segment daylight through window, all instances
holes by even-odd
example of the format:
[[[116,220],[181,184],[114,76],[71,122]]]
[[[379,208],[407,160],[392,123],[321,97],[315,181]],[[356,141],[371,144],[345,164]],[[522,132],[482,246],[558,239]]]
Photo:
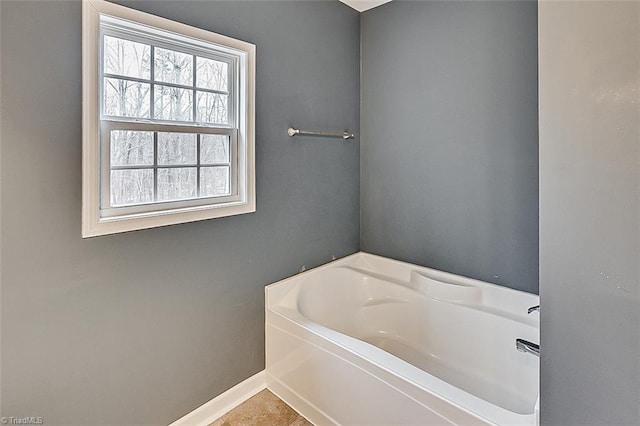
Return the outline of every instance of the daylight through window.
[[[139,224],[124,226],[128,230],[243,213],[237,206],[248,205],[248,211],[254,211],[253,176],[253,72],[255,48],[251,45],[119,6],[97,0],[87,0],[84,7],[98,6],[85,14],[84,19],[97,20],[97,90],[98,112],[96,141],[88,141],[85,133],[85,149],[95,148],[98,166],[95,170],[99,187],[97,216],[93,228],[116,221],[131,220]],[[118,232],[116,224],[109,226],[97,234]],[[167,219],[167,215],[178,215],[196,211],[201,214]],[[143,221],[144,217],[163,216],[164,220]],[[224,45],[230,40],[243,47]],[[85,85],[85,99],[91,95]],[[90,36],[85,28],[85,44]],[[184,30],[182,34],[175,31],[176,27]],[[85,218],[84,226],[93,218]],[[202,210],[210,210],[209,214],[202,214]],[[139,21],[130,19],[133,14]]]

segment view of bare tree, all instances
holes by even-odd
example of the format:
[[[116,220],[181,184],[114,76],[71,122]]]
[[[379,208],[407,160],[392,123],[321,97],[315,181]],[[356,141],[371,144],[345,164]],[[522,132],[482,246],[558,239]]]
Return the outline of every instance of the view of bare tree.
[[[229,124],[228,63],[181,52],[104,35],[103,50],[103,116],[160,120],[164,122]],[[228,136],[190,133],[112,130],[110,134],[110,203],[114,206],[225,195],[230,192],[230,141]]]

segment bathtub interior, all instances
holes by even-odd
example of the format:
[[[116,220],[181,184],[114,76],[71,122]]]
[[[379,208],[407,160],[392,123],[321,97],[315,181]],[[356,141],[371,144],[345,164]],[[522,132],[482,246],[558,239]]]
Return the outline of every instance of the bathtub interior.
[[[537,303],[537,296],[450,274],[371,255],[361,253],[331,264],[320,273],[311,273],[299,275],[299,284],[289,293],[290,303],[295,310],[314,323],[375,346],[444,381],[483,400],[514,413],[526,415],[534,413],[538,392],[538,358],[515,350],[515,338],[521,338],[538,343],[538,313],[527,315],[527,307]]]

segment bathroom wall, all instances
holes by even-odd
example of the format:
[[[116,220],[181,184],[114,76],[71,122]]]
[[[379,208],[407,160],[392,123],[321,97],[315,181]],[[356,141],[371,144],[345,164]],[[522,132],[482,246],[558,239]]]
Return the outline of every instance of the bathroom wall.
[[[394,1],[362,13],[362,59],[361,238],[362,250],[435,268],[534,293],[538,292],[538,159],[537,84],[537,2],[524,1],[470,2],[448,1]]]
[[[539,4],[540,91],[540,231],[541,363],[541,425],[640,425],[640,59],[640,2],[543,2]]]
[[[81,3],[77,1],[0,1],[1,6],[2,144],[1,148],[2,354],[2,416],[42,416],[47,424],[167,424],[264,368],[263,288],[266,284],[355,251],[359,248],[359,140],[347,143],[334,139],[288,138],[287,126],[324,130],[359,129],[359,14],[338,1],[255,2],[145,1],[126,3],[135,8],[257,44],[256,145],[257,213],[83,240],[81,234]]]

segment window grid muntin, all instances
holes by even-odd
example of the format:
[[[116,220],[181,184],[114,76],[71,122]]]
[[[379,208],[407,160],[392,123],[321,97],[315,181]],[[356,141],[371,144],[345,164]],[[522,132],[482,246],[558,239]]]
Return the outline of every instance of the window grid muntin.
[[[146,169],[151,170],[155,168],[164,169],[178,168],[193,167],[229,167],[231,163],[203,163],[199,164],[193,163],[183,163],[185,164],[165,165],[160,165],[156,167],[152,165],[141,165],[119,166],[112,166],[110,170],[141,170]]]
[[[192,105],[192,115],[195,121],[199,118],[197,114],[197,110],[196,87],[196,72],[197,74],[196,66],[197,56],[192,54],[192,80],[193,84],[192,97],[193,100]],[[198,137],[197,145],[199,148],[199,135]],[[226,106],[229,107],[229,105]]]
[[[150,93],[150,118],[155,120],[155,84],[151,84]],[[150,84],[155,80],[155,48],[151,44],[150,61],[151,66],[150,71]],[[157,139],[154,143],[154,153],[158,151],[155,150],[157,143]],[[154,192],[154,200],[155,198],[155,190]],[[104,39],[104,34],[101,38]],[[102,69],[103,74],[105,69]],[[154,133],[154,138],[156,137]],[[154,180],[155,182],[155,175]]]
[[[129,81],[140,83],[172,87],[190,90],[193,90],[197,92],[206,92],[216,94],[226,95],[230,95],[230,91],[224,91],[218,90],[185,85],[175,83],[158,81],[154,80],[147,80],[142,78],[136,77],[127,76],[116,74],[103,72],[103,77]],[[195,59],[199,56],[194,56]],[[119,117],[118,115],[113,117]]]
[[[197,133],[199,134],[196,134],[196,161],[198,165],[202,164],[201,163],[201,159],[200,154],[201,148],[200,143],[201,145],[201,134]],[[196,194],[197,198],[201,197],[200,196],[200,192],[201,172],[201,167],[200,165],[196,170],[197,175]]]
[[[212,89],[200,88],[193,86],[187,86],[174,83],[160,82],[132,77],[108,73],[103,73],[102,78],[102,90],[104,93],[104,81],[108,78],[150,85],[149,100],[150,104],[149,109],[150,118],[129,116],[107,115],[104,111],[104,100],[101,104],[101,114],[103,118],[118,119],[148,120],[153,122],[184,123],[203,125],[212,127],[223,126],[233,126],[235,114],[230,107],[233,103],[230,92],[226,92]],[[155,90],[156,86],[163,86],[191,91],[192,95],[192,116],[195,118],[191,121],[173,120],[164,120],[159,118],[155,118]],[[227,123],[211,123],[206,121],[196,120],[198,118],[197,109],[197,93],[209,93],[227,96]]]
[[[153,134],[154,142],[154,151],[153,174],[153,196],[154,202],[157,202],[158,196],[158,132],[154,130]],[[111,182],[110,177],[107,186],[110,193],[111,191]],[[109,165],[110,171],[113,170],[113,166]],[[109,131],[109,140],[111,136],[111,131]],[[110,203],[108,207],[112,207]],[[109,176],[112,174],[109,172]],[[109,143],[109,148],[111,145]]]

